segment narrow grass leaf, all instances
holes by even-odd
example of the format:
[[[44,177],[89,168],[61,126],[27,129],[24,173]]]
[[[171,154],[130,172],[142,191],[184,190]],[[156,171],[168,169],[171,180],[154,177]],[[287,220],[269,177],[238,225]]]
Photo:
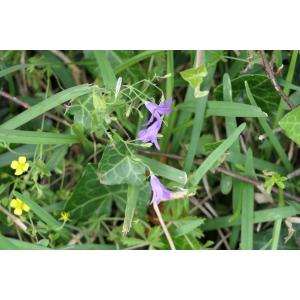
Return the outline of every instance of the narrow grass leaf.
[[[0,129],[0,141],[8,143],[29,144],[73,144],[81,142],[76,135],[70,135],[64,134],[32,131],[14,130],[4,129]]]
[[[23,125],[57,106],[62,104],[67,101],[71,100],[75,98],[92,92],[92,87],[88,84],[84,84],[67,89],[52,96],[46,99],[17,115],[0,126],[1,129],[15,129]]]
[[[253,230],[254,208],[254,186],[245,182],[241,183],[242,187],[242,202],[241,225],[241,250],[253,250]],[[247,156],[245,168],[245,175],[249,177],[254,177],[253,160],[253,156],[250,148],[247,153]]]
[[[15,245],[7,238],[0,233],[0,250],[16,250],[20,248]]]
[[[130,230],[131,226],[137,204],[139,193],[139,189],[137,186],[133,185],[128,185],[127,198],[124,221],[122,231],[125,236]]]
[[[194,172],[189,180],[189,184],[192,186],[196,186],[207,172],[210,169],[214,166],[225,152],[229,148],[231,147],[233,143],[237,140],[242,131],[245,129],[246,125],[247,124],[243,123],[219,146],[209,155],[198,169]]]
[[[300,211],[295,206],[290,205],[290,206],[281,207],[256,211],[254,214],[254,221],[253,219],[254,224],[268,222],[272,222],[279,219],[291,217],[297,215]],[[232,222],[229,223],[231,216],[225,216],[209,220],[206,220],[202,227],[203,230],[207,231],[216,230],[224,228],[229,228],[229,227],[241,225],[241,216]]]
[[[186,184],[187,180],[187,176],[186,172],[183,171],[167,165],[160,162],[156,160],[151,159],[144,156],[138,155],[135,156],[138,158],[151,169],[154,174],[178,183],[184,185]]]
[[[114,68],[114,72],[116,75],[126,70],[130,67],[146,59],[151,57],[151,56],[159,54],[163,52],[163,50],[151,50],[149,51],[144,51],[132,57],[126,61],[120,64],[116,67]]]

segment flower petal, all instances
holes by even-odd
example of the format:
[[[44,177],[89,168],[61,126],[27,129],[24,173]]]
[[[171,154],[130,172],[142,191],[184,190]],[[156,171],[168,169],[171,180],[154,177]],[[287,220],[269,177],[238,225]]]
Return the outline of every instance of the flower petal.
[[[18,176],[23,174],[23,170],[19,167],[18,167],[15,172],[15,176],[16,174]]]
[[[11,165],[10,165],[12,169],[17,169],[19,165],[19,162],[15,160],[14,159],[11,163]]]
[[[20,156],[18,160],[20,164],[25,164],[26,162],[26,157],[24,156]]]
[[[27,204],[23,203],[23,209],[25,212],[29,212],[30,210],[30,208]]]
[[[24,168],[23,166],[23,171],[28,171],[29,165],[29,163],[25,163]]]
[[[150,182],[153,193],[153,196],[150,204],[153,204],[155,201],[158,205],[161,201],[166,201],[170,199],[171,197],[171,193],[173,193],[164,187],[164,186],[156,176],[152,175],[151,176]]]
[[[14,213],[15,215],[20,216],[22,215],[22,209],[18,207],[16,209],[15,207]]]
[[[18,206],[18,202],[17,199],[12,199],[10,203],[10,207],[15,208]]]

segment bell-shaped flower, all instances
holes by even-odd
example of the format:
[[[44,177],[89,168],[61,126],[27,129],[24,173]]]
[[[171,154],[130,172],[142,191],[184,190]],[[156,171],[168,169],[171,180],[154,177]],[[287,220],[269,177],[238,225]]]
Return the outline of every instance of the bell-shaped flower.
[[[156,176],[152,175],[151,176],[150,182],[153,194],[152,199],[150,204],[153,204],[154,202],[158,205],[161,201],[166,201],[170,199],[171,199],[172,192],[170,191],[165,187],[164,186]]]
[[[158,150],[160,149],[160,147],[157,140],[158,133],[161,127],[162,123],[162,121],[160,117],[154,122],[154,123],[147,128],[142,130],[138,133],[138,140],[140,140],[145,143],[149,142],[153,143]]]
[[[145,101],[145,105],[148,110],[151,114],[151,116],[149,120],[145,125],[147,126],[153,122],[154,118],[158,119],[162,115],[166,115],[170,113],[171,113],[172,109],[170,107],[172,103],[172,98],[170,98],[164,103],[163,101],[158,105],[155,103],[149,101]]]

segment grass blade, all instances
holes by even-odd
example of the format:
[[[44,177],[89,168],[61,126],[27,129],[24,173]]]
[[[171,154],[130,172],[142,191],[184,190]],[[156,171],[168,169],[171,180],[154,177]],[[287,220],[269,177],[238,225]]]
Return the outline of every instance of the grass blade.
[[[290,205],[290,206],[281,207],[256,211],[254,214],[254,221],[253,219],[254,224],[268,222],[272,222],[276,220],[281,219],[287,218],[299,214],[299,210],[294,206]],[[233,226],[237,226],[241,225],[241,217],[238,218],[230,223],[231,216],[225,216],[210,220],[206,220],[202,228],[203,230],[207,231],[216,230],[224,228],[228,228]]]
[[[254,207],[254,186],[246,183],[241,183],[242,187],[242,202],[241,225],[241,250],[253,250],[253,229]],[[246,163],[245,168],[245,175],[249,177],[254,177],[253,161],[253,157],[252,152],[249,148],[247,155]]]
[[[67,89],[58,93],[57,94],[46,99],[19,114],[6,122],[0,126],[1,129],[15,129],[23,125],[37,117],[54,108],[57,106],[62,104],[67,101],[71,100],[75,98],[92,92],[92,87],[88,84],[84,84]]]
[[[262,111],[259,107],[252,105],[241,103],[214,101],[210,100],[207,104],[207,109],[206,116],[212,116],[237,117],[255,117],[266,118],[267,114]],[[184,110],[192,112],[195,111],[196,105],[195,103],[187,102],[189,103],[184,103],[177,106],[176,108],[180,110]],[[223,84],[223,88],[227,85]]]
[[[192,186],[196,186],[207,172],[210,169],[214,166],[225,152],[225,151],[229,149],[238,138],[242,131],[245,129],[246,125],[247,124],[243,123],[220,145],[208,156],[202,164],[193,174],[189,180],[189,184]]]
[[[106,51],[94,51],[94,55],[96,59],[101,76],[107,89],[112,90],[116,89],[115,88],[116,82],[116,77],[113,69],[106,55]]]
[[[12,66],[0,71],[0,78],[5,76],[16,71],[23,70],[29,66],[31,65],[27,64],[18,64],[20,65],[16,65]]]
[[[171,75],[167,78],[166,87],[166,99],[168,99],[172,97],[174,86],[174,55],[172,50],[168,50],[170,51],[167,51],[167,74]],[[165,120],[168,126],[164,126],[162,132],[163,137],[164,137],[161,144],[161,151],[164,152],[168,150],[167,148],[169,143],[172,131],[172,129],[174,126],[176,119],[176,112],[175,110],[170,114],[165,116]],[[172,104],[172,109],[173,109],[175,105],[174,98]]]
[[[242,184],[239,180],[233,179],[232,198],[232,205],[233,213],[231,221],[240,216],[240,212],[242,204],[241,202],[242,192]],[[232,89],[230,77],[226,72],[223,77],[223,103],[227,104],[234,104],[232,98]],[[228,115],[225,119],[226,134],[228,138],[234,131],[235,131],[237,127],[237,123],[236,118]],[[231,249],[235,249],[238,243],[239,236],[240,232],[240,227],[236,227],[232,228],[230,239],[230,245]],[[240,147],[239,140],[236,140],[230,148],[230,150],[240,154]],[[232,170],[238,172],[238,171],[232,163],[231,166]]]
[[[167,165],[155,160],[140,155],[136,155],[139,159],[149,167],[153,172],[155,174],[162,177],[176,182],[180,184],[185,185],[187,181],[187,176],[186,172],[183,171]]]
[[[207,116],[214,116],[235,117],[250,117],[254,118],[255,117],[266,118],[267,114],[262,111],[259,107],[251,105],[240,103],[227,102],[217,101],[208,101],[207,110]]]
[[[7,238],[0,233],[0,250],[16,250],[20,248],[15,245]]]
[[[134,215],[135,209],[136,207],[139,194],[139,189],[137,186],[133,185],[128,185],[127,198],[125,213],[124,223],[123,224],[122,233],[125,235],[130,231],[131,225]]]
[[[1,129],[0,127],[0,141],[8,143],[29,144],[72,144],[79,143],[79,138],[75,135],[71,135],[55,133],[40,132],[30,131],[17,130]]]
[[[149,51],[144,51],[141,53],[137,54],[137,55],[132,57],[125,62],[121,64],[114,68],[114,72],[116,75],[122,72],[132,66],[154,55],[159,54],[163,52],[163,50],[151,50]]]
[[[193,126],[192,133],[188,150],[185,161],[184,162],[184,170],[188,173],[189,173],[192,167],[199,139],[202,129],[204,121],[205,113],[208,96],[209,95],[196,99],[195,119],[195,122]],[[208,73],[207,77],[205,77],[203,85],[203,90],[209,90],[215,70],[215,66],[210,66],[212,67],[208,68]],[[205,65],[205,51],[203,51],[203,62]]]

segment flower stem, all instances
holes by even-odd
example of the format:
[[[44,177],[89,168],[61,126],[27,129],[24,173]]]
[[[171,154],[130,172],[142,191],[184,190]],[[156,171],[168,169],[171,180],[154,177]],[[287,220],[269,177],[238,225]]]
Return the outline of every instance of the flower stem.
[[[170,247],[172,250],[176,250],[174,243],[170,234],[166,226],[161,214],[158,206],[156,202],[154,202],[153,205],[155,212],[156,213],[163,230],[169,243]]]

